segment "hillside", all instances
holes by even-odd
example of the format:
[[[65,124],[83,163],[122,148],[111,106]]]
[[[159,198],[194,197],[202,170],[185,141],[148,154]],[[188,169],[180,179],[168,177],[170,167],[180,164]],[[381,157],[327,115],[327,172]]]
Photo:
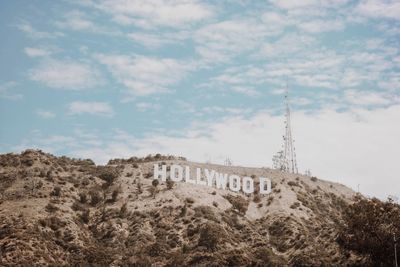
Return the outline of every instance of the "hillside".
[[[342,222],[342,211],[356,193],[343,185],[305,176],[283,173],[275,170],[193,163],[180,158],[158,156],[152,157],[111,160],[106,166],[97,166],[90,160],[79,160],[56,156],[33,150],[28,150],[20,154],[0,155],[0,245],[1,265],[8,266],[233,266],[341,266],[360,264],[360,257],[340,248],[336,241],[338,229]],[[273,191],[270,195],[234,193],[230,191],[180,182],[163,182],[153,186],[153,164],[162,162],[168,165],[175,163],[240,175],[256,177],[263,176],[271,178]]]

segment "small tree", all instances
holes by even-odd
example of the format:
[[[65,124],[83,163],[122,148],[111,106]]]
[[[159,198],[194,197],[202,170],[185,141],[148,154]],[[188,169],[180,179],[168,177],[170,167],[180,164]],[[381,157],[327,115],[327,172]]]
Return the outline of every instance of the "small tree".
[[[400,206],[392,201],[383,202],[375,198],[371,199],[364,198],[359,195],[357,195],[354,203],[348,207],[344,214],[345,226],[340,230],[338,241],[344,248],[352,250],[369,257],[373,263],[373,266],[392,266],[394,258],[394,244],[393,235],[400,236]]]
[[[90,210],[88,209],[86,209],[82,212],[81,217],[80,215],[82,221],[86,224],[90,223],[89,222],[90,216]]]
[[[57,186],[56,185],[51,193],[52,196],[57,196],[57,197],[61,196],[61,187]]]
[[[91,192],[90,190],[91,204],[91,205],[95,206],[96,205],[102,200],[100,195],[98,191],[92,190]]]
[[[154,199],[156,195],[156,194],[158,191],[159,180],[153,180],[152,183],[152,185],[148,190],[150,194]]]
[[[174,183],[171,179],[167,179],[166,184],[168,190],[171,190],[173,188],[174,184]]]
[[[114,191],[113,189],[112,196],[112,202],[116,202],[116,201],[118,197],[119,191],[120,190],[116,189]]]
[[[115,170],[108,167],[103,167],[99,169],[98,177],[105,181],[107,186],[110,186],[118,176],[117,172]]]
[[[79,195],[80,201],[80,203],[85,204],[87,201],[87,195],[83,192],[82,191]]]
[[[228,195],[224,197],[232,204],[233,209],[236,209],[239,213],[244,214],[247,212],[249,201],[242,197],[240,196]]]
[[[207,223],[201,227],[200,230],[200,235],[198,243],[199,246],[204,246],[208,249],[212,251],[213,251],[217,248],[218,244],[223,243],[224,235],[224,230],[219,224],[211,223]]]
[[[120,218],[125,218],[127,214],[128,209],[127,208],[127,203],[124,203],[121,207],[119,213]]]
[[[143,193],[141,181],[140,183],[140,180],[138,180],[137,185],[137,193],[139,194]]]

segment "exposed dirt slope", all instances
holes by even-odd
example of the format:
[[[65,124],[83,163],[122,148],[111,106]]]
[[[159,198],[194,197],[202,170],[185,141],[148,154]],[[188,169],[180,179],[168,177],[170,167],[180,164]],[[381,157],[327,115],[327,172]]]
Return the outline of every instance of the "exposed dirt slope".
[[[341,223],[342,210],[354,195],[353,191],[343,185],[305,176],[285,174],[274,170],[192,163],[179,158],[157,156],[141,159],[113,160],[106,166],[96,166],[91,160],[76,160],[63,157],[57,157],[38,151],[28,150],[20,154],[0,155],[0,245],[1,265],[10,266],[212,266],[335,266],[356,265],[359,257],[341,249],[336,243],[337,230]],[[152,185],[152,174],[153,164],[162,162],[168,165],[173,163],[211,169],[241,176],[265,176],[272,179],[273,192],[266,196],[255,194],[250,195],[185,183],[169,183],[163,182],[156,186]]]

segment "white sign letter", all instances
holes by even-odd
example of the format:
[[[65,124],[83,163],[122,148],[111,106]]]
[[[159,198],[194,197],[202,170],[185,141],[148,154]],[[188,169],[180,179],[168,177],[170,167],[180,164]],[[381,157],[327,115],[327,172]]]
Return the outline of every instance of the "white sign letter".
[[[226,188],[226,186],[228,178],[228,174],[218,173],[217,172],[215,176],[216,178],[216,186],[217,188],[225,190]]]
[[[207,181],[207,185],[211,187],[213,184],[213,180],[215,173],[214,169],[213,171],[212,169],[211,172],[207,169],[205,169],[205,174]]]
[[[182,180],[183,178],[183,168],[181,166],[177,165],[172,165],[171,168],[170,173],[170,177],[172,181],[178,182]]]
[[[240,177],[236,175],[230,175],[229,180],[229,186],[230,190],[237,192],[239,191],[241,186],[240,183]]]
[[[154,170],[153,172],[154,176],[153,178],[155,179],[159,179],[160,175],[162,180],[162,181],[166,181],[167,174],[167,170],[166,165],[163,165],[161,166],[162,168],[160,171],[159,166],[158,164],[154,164]]]
[[[254,192],[254,182],[252,178],[250,177],[243,177],[242,184],[242,188],[243,192],[248,193],[250,194]]]
[[[201,177],[201,170],[202,169],[198,168],[196,170],[196,180],[197,184],[203,185],[207,185],[205,180],[202,180]]]
[[[260,182],[260,194],[267,194],[271,193],[272,190],[271,181],[269,178],[261,177],[259,178]]]
[[[190,173],[190,168],[191,167],[187,166],[185,168],[185,181],[188,183],[196,184],[196,180],[192,179],[191,180]]]

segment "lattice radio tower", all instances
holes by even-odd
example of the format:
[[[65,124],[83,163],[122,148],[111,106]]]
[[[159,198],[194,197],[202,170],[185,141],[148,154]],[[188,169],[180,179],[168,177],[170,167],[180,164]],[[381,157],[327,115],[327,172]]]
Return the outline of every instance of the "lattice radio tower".
[[[273,158],[274,169],[280,169],[281,171],[298,174],[298,170],[296,158],[296,153],[294,143],[294,139],[292,135],[291,122],[291,115],[289,103],[289,97],[288,86],[286,86],[285,95],[285,133],[283,137],[284,142],[282,151],[279,151]]]

